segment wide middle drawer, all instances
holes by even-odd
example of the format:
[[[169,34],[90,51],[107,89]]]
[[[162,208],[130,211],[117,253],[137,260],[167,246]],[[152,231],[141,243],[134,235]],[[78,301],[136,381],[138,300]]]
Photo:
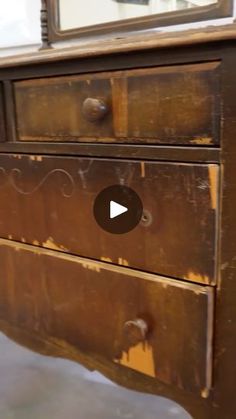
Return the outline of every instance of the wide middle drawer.
[[[97,159],[69,157],[13,155],[0,155],[0,237],[14,240],[127,266],[178,278],[182,278],[201,283],[214,283],[216,276],[215,268],[216,262],[216,228],[218,201],[218,166],[214,164],[198,164],[127,161],[116,159]],[[93,207],[96,196],[106,187],[119,184],[128,186],[137,192],[142,201],[146,217],[135,229],[125,234],[116,235],[108,233],[99,227],[94,218]]]

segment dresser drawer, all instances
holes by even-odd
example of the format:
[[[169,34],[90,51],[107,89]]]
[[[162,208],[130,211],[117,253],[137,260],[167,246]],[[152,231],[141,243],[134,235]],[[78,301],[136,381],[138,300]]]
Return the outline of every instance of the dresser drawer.
[[[196,164],[126,161],[111,159],[107,160],[69,157],[12,155],[0,155],[0,237],[11,239],[105,261],[128,266],[177,278],[182,278],[201,283],[214,283],[216,277],[215,266],[217,209],[218,205],[218,166],[213,164]],[[116,184],[125,185],[137,192],[143,203],[145,217],[136,228],[128,233],[118,235],[108,233],[99,227],[94,218],[93,209],[95,198],[104,188]]]
[[[76,257],[57,252],[35,248],[25,245],[20,245],[0,240],[0,319],[4,319],[21,329],[38,335],[45,339],[55,338],[58,346],[65,348],[68,343],[87,355],[104,362],[119,364],[171,385],[190,391],[206,395],[211,385],[211,362],[213,315],[213,288],[179,282],[157,276]]]
[[[104,73],[68,76],[18,81],[14,84],[15,93],[18,139],[24,141],[75,141],[140,143],[189,144],[204,145],[217,144],[219,140],[220,103],[219,92],[219,63],[206,63],[205,64],[185,65]]]

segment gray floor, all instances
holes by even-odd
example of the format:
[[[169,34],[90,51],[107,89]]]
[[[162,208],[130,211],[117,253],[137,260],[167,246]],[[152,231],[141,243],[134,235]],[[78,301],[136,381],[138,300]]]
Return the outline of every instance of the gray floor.
[[[111,419],[115,418],[132,419],[191,419],[189,415],[180,407],[166,399],[137,393],[122,388],[112,383],[97,373],[92,373],[75,363],[65,360],[44,357],[19,346],[0,334],[0,419]]]

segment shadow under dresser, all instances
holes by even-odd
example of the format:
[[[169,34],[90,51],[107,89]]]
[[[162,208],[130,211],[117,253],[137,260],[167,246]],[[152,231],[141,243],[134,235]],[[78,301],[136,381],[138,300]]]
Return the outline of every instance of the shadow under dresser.
[[[234,419],[236,414],[235,388],[236,380],[236,273],[235,266],[236,244],[234,228],[236,211],[235,155],[236,151],[236,119],[235,46],[233,41],[219,39],[213,42],[197,41],[193,45],[163,46],[147,41],[147,46],[99,49],[93,54],[81,49],[55,50],[1,60],[0,69],[0,329],[11,338],[41,353],[76,360],[91,369],[96,369],[114,381],[132,389],[165,396],[178,402],[196,419]],[[100,228],[93,215],[94,202],[99,192],[110,185],[124,185],[133,189],[143,202],[143,216],[137,227],[125,234],[112,234]]]

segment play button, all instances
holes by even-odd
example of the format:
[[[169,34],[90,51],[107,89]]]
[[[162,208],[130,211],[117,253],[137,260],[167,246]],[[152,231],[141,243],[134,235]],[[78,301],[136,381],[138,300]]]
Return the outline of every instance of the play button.
[[[127,233],[135,228],[140,222],[143,212],[143,208],[142,201],[134,190],[124,185],[113,185],[102,190],[97,196],[94,203],[94,209],[93,207],[94,216],[99,226],[104,230],[110,233],[117,234],[122,234]]]
[[[128,211],[128,208],[123,206],[118,203],[114,201],[110,201],[110,217],[111,219],[117,217],[122,214]]]

